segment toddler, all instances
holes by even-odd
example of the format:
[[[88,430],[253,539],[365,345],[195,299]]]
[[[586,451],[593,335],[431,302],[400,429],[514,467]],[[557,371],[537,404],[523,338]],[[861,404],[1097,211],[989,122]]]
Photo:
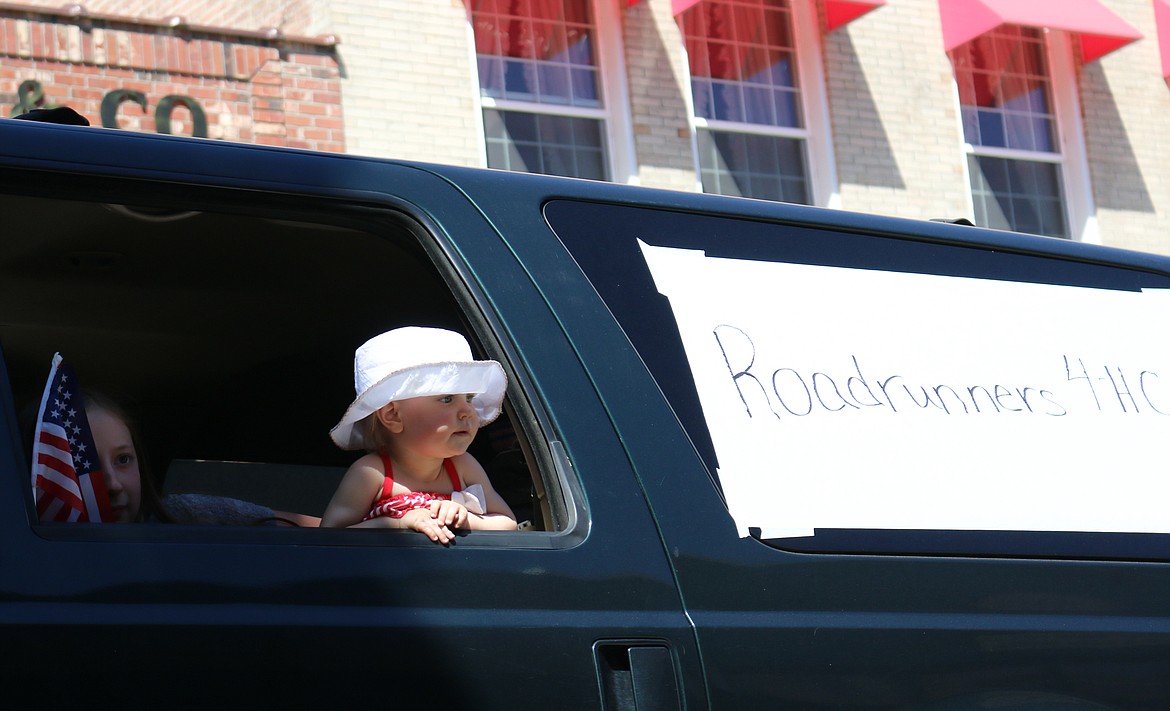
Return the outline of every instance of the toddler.
[[[355,353],[355,400],[329,435],[341,449],[365,449],[368,453],[349,467],[323,516],[321,526],[409,528],[422,533],[437,543],[448,544],[454,537],[453,529],[516,530],[516,519],[506,502],[496,493],[481,465],[467,451],[480,426],[498,417],[506,387],[506,376],[498,361],[473,361],[467,340],[458,333],[437,328],[407,327],[386,332],[366,342]]]

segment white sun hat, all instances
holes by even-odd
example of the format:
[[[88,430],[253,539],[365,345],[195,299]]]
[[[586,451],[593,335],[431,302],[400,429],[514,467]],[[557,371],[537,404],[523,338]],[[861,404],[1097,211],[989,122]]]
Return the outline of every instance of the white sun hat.
[[[356,423],[391,402],[415,397],[454,394],[476,394],[472,401],[481,425],[490,424],[499,414],[506,387],[506,377],[501,364],[493,360],[473,360],[469,344],[462,334],[443,329],[411,326],[395,329],[372,338],[356,350],[354,363],[355,399],[330,435],[338,447],[348,450],[364,449],[366,444],[360,429],[353,427]]]

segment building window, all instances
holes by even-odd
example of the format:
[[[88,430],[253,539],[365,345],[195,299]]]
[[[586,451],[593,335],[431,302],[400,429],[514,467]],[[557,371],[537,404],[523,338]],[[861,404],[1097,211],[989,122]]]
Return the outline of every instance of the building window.
[[[794,29],[793,4],[790,0],[703,0],[678,16],[689,60],[702,189],[706,192],[809,204],[813,201],[809,175],[809,124],[805,117],[806,92],[801,83]]]
[[[1064,158],[1060,146],[1051,75],[1043,33],[1036,29],[1004,25],[962,45],[951,51],[959,96],[975,220],[981,226],[1066,238],[1070,236],[1064,185]]]
[[[488,167],[603,180],[608,179],[606,117],[598,59],[599,49],[592,0],[475,0],[471,1]]]

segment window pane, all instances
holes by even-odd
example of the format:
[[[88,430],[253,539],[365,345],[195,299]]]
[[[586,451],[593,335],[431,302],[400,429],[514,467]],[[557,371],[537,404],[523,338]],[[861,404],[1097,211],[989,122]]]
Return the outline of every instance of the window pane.
[[[526,100],[535,100],[537,96],[536,75],[534,64],[513,60],[504,61],[504,97],[513,99]]]
[[[799,91],[796,85],[792,46],[790,10],[786,1],[770,0],[767,5],[761,0],[704,0],[679,16],[689,57],[693,93],[706,99],[708,89],[718,80],[719,86],[712,89],[713,102],[696,101],[696,114],[705,118],[789,127],[800,127]],[[796,110],[776,111],[776,106],[761,90],[768,88],[784,88],[791,91],[788,99]]]
[[[745,118],[746,122],[774,125],[776,124],[771,89],[763,87],[755,87],[749,86],[744,88]]]
[[[1049,96],[1050,83],[1040,35],[1034,30],[1007,26],[986,34],[955,49],[951,54],[964,115],[965,140],[973,145],[1018,148],[1024,150],[1049,151],[1054,144]],[[977,123],[968,119],[970,109],[977,109]]]
[[[477,54],[481,60],[488,56],[507,57],[513,60],[509,68],[509,91],[522,92],[531,96],[510,98],[538,99],[540,93],[554,98],[561,104],[570,96],[565,79],[560,90],[549,88],[538,92],[535,87],[537,65],[560,67],[556,72],[563,74],[574,68],[593,68],[595,64],[592,48],[592,20],[589,15],[589,0],[565,0],[561,2],[511,3],[480,3],[473,6],[473,22]]]
[[[721,82],[711,82],[713,115],[708,118],[732,121],[744,121],[742,85],[736,82]]]
[[[598,83],[596,71],[589,69],[571,69],[572,103],[577,106],[597,107],[601,105],[600,97],[598,93]]]
[[[581,66],[594,66],[591,37],[588,28],[577,28],[568,30],[567,61],[571,64]]]
[[[595,54],[590,0],[470,0],[480,78],[480,91],[483,96],[530,104],[524,111],[483,110],[488,166],[496,168],[604,179],[607,174],[602,140],[603,122],[594,118],[541,116],[541,106],[600,108],[602,104]]]
[[[608,178],[605,167],[602,122],[595,119],[547,115],[518,111],[484,110],[485,139],[488,146],[488,166],[494,168],[604,180]]]
[[[499,97],[504,95],[503,63],[498,57],[485,56],[481,55],[478,59],[478,69],[482,94],[486,96]]]
[[[777,115],[777,124],[798,128],[803,126],[803,121],[799,109],[799,97],[794,91],[778,89],[773,94]]]
[[[1058,164],[972,155],[969,160],[977,224],[994,228],[1067,238],[1069,234],[1064,214],[1060,183],[1060,173]]]
[[[1059,151],[1050,97],[1050,82],[1042,35],[1034,29],[1005,25],[955,49],[951,54],[962,110],[964,138],[975,149],[968,162],[977,224],[996,228],[1061,237],[1069,237],[1063,201],[1060,164],[1052,162],[1052,154]],[[983,147],[1007,148],[1023,152],[1044,153],[1045,160],[1013,159],[983,155]]]
[[[538,74],[540,90],[539,100],[543,103],[562,104],[570,103],[572,95],[572,89],[569,72],[566,65],[544,63],[538,66]]]
[[[995,146],[1003,147],[1007,145],[1007,139],[1003,116],[1000,112],[992,110],[978,110],[977,117],[979,131],[977,137],[968,137],[968,141],[974,145]]]
[[[705,192],[808,204],[809,199],[803,140],[723,131],[699,130],[698,137],[702,186]]]

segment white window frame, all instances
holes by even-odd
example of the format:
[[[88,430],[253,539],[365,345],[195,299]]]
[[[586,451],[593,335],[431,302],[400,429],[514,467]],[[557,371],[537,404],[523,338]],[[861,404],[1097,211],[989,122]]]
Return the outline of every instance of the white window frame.
[[[964,170],[968,216],[974,221],[975,212],[968,156],[972,155],[1050,163],[1059,167],[1065,217],[1070,240],[1100,244],[1083,127],[1077,75],[1071,35],[1063,31],[1039,29],[1044,45],[1050,91],[1051,110],[1054,117],[1055,143],[1060,149],[1060,153],[1031,151],[997,147],[977,146],[967,141],[964,131],[958,82],[953,67],[954,99],[959,125],[959,135],[963,137]]]
[[[840,208],[840,197],[833,144],[823,61],[823,43],[816,0],[788,0],[791,19],[797,79],[800,92],[803,129],[703,118],[696,114],[692,83],[688,72],[686,90],[691,126],[692,147],[698,191],[703,191],[699,159],[698,131],[702,129],[797,139],[804,142],[808,186],[811,205]]]
[[[590,3],[594,25],[594,48],[602,107],[582,107],[494,98],[482,95],[474,33],[472,6],[467,4],[467,32],[469,40],[473,103],[480,151],[479,167],[487,167],[487,144],[483,122],[483,110],[515,111],[538,114],[593,119],[602,121],[609,182],[637,184],[637,170],[631,114],[621,33],[614,28],[621,28],[620,5],[610,0],[586,0]]]

